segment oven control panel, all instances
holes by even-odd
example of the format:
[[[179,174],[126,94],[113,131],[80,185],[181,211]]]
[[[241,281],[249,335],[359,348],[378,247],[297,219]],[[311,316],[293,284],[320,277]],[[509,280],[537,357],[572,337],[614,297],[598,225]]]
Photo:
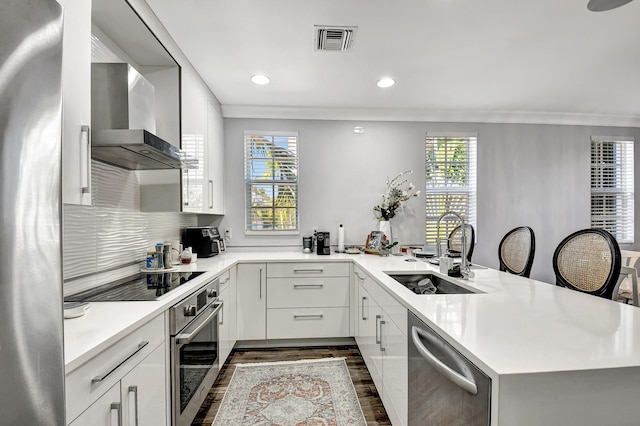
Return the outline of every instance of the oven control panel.
[[[219,280],[216,278],[198,289],[175,305],[170,310],[170,334],[173,336],[177,334],[195,318],[210,305],[216,301],[219,287]]]

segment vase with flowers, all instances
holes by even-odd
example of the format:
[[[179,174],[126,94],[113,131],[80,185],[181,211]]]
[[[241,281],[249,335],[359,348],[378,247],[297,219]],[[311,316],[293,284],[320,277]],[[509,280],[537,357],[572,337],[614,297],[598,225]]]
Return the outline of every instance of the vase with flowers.
[[[412,174],[412,170],[408,170],[399,174],[390,180],[387,177],[387,187],[385,193],[383,193],[381,202],[373,208],[377,219],[380,223],[380,230],[389,236],[390,242],[393,246],[394,250],[397,250],[397,242],[394,241],[392,228],[390,222],[411,198],[419,197],[420,191],[416,191],[414,185],[404,176],[408,174]]]

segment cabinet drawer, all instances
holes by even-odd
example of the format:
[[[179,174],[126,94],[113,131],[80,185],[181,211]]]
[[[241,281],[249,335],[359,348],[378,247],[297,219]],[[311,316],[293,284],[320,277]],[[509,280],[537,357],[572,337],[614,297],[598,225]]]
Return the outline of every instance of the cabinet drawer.
[[[156,348],[165,341],[164,315],[160,315],[134,331],[67,375],[65,379],[66,389],[66,417],[68,422],[74,419],[130,371]],[[98,381],[101,376],[102,380]]]
[[[280,309],[267,309],[267,339],[294,338],[349,337],[349,307],[338,308],[334,307],[332,308],[302,308]]]
[[[229,285],[230,281],[230,271],[228,270],[217,276],[219,280],[219,293],[220,293]]]
[[[299,263],[269,263],[267,267],[267,277],[308,277],[337,276],[349,276],[349,263],[341,262],[301,262]]]
[[[267,308],[311,307],[349,307],[349,277],[304,278],[269,278],[267,282],[268,293],[267,304]]]

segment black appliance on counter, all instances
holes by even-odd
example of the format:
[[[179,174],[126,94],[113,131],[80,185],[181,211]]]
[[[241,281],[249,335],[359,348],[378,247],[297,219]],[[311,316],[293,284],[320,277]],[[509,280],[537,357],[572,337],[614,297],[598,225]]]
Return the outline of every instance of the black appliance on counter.
[[[317,255],[330,255],[330,232],[316,232],[316,239]]]
[[[212,257],[225,251],[226,247],[224,241],[219,232],[218,227],[214,226],[206,226],[204,227],[188,227],[183,230],[182,235],[182,243],[184,247],[192,247],[192,251],[198,254],[198,257]]]

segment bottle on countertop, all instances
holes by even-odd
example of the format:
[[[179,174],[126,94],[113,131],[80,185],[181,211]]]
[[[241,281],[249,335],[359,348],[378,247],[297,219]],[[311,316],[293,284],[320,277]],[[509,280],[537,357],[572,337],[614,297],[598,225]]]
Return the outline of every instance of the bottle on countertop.
[[[156,267],[156,251],[154,250],[149,250],[148,252],[147,250],[146,265],[146,269],[155,269]]]
[[[182,263],[185,264],[190,264],[192,260],[192,248],[190,247],[186,247],[182,252],[180,258]]]
[[[168,269],[173,267],[172,266],[172,244],[169,242],[165,242],[163,248],[163,258],[164,268]]]
[[[163,261],[164,255],[163,250],[164,244],[162,243],[157,243],[156,246],[156,268],[159,269],[164,269],[164,259]]]

